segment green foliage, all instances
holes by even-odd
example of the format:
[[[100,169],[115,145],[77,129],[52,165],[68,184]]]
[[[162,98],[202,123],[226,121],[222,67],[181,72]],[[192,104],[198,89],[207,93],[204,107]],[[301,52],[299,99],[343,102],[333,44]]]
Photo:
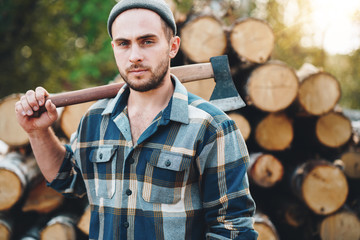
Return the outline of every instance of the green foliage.
[[[1,23],[0,30],[3,40],[0,50],[0,79],[1,83],[0,98],[15,92],[24,92],[28,89],[32,89],[40,85],[45,87],[51,92],[82,88],[89,85],[97,85],[105,83],[112,79],[116,74],[117,70],[114,62],[111,48],[110,39],[107,34],[106,25],[108,14],[115,1],[86,0],[68,1],[46,0],[35,1],[31,0],[5,0],[0,3],[0,9]]]

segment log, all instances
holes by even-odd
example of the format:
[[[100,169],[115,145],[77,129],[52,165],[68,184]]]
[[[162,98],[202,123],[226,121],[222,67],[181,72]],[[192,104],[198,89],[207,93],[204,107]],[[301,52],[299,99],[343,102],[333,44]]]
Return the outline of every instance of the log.
[[[181,48],[182,52],[193,62],[205,62],[209,61],[210,57],[222,55],[226,52],[227,46],[227,40],[225,32],[224,32],[222,23],[218,19],[213,16],[207,15],[202,16],[198,16],[189,21],[182,27],[180,31],[180,35],[182,39]]]
[[[263,119],[258,123],[255,129],[255,139],[258,144],[264,149],[271,151],[282,151],[290,147],[292,141],[294,136],[293,131],[292,121],[283,113],[270,113]]]
[[[85,235],[89,235],[90,220],[91,214],[91,210],[90,205],[87,206],[85,210],[81,217],[80,218],[79,223],[78,221],[77,226]]]
[[[76,217],[69,215],[65,214],[61,214],[51,219],[41,231],[40,234],[40,239],[43,240],[64,240],[62,239],[71,240],[76,240],[77,235],[76,233],[75,224],[77,221]]]
[[[64,200],[64,196],[51,188],[46,186],[45,180],[43,180],[32,189],[30,191],[22,207],[22,212],[36,211],[36,212],[44,214],[49,213],[60,207],[63,204]]]
[[[10,240],[12,237],[13,233],[13,229],[14,221],[9,215],[9,214],[4,213],[0,213],[0,240]]]
[[[298,79],[294,70],[285,64],[284,63],[272,61],[255,68],[251,73],[247,81],[246,90],[246,95],[250,98],[250,103],[254,105],[260,110],[268,112],[277,112],[285,109],[291,105],[296,98],[298,91]]]
[[[352,135],[352,130],[351,121],[342,114],[340,113],[331,112],[321,116],[317,121],[316,126],[316,136],[321,144],[327,147],[334,148],[338,148],[342,146],[350,140]]]
[[[20,94],[13,94],[7,97],[6,97],[0,101],[0,111],[1,115],[0,124],[0,140],[4,141],[7,145],[12,146],[23,146],[29,143],[28,135],[18,123],[14,109],[15,109],[15,103],[20,100],[21,96]]]
[[[323,72],[315,67],[309,64],[302,67],[297,73],[298,76],[301,83],[299,87],[298,100],[300,105],[308,114],[315,115],[321,115],[329,112],[334,109],[340,98],[341,94],[341,88],[339,83],[337,79],[333,76],[327,72]]]
[[[230,43],[234,51],[235,51],[242,62],[259,63],[265,63],[270,57],[273,51],[275,44],[275,37],[271,27],[270,28],[269,24],[262,20],[254,18],[244,18],[246,19],[241,19],[235,22],[232,27],[230,33]]]
[[[249,177],[253,182],[259,186],[267,188],[273,186],[280,181],[281,181],[284,174],[284,168],[281,162],[276,157],[271,154],[257,153],[250,153],[250,164],[248,168],[248,173]]]
[[[86,111],[96,102],[92,101],[91,102],[87,102],[79,104],[66,106],[64,108],[60,117],[60,127],[69,140],[72,134],[72,133],[76,132],[77,129],[79,124],[82,117],[86,112]]]
[[[228,113],[228,115],[235,123],[239,129],[245,141],[249,138],[251,131],[251,126],[249,122],[244,116],[237,112],[232,112]]]
[[[360,240],[360,219],[356,215],[356,214],[350,211],[346,210],[342,210],[323,219],[320,225],[320,236],[322,240],[333,240],[337,239],[346,240]]]
[[[256,213],[254,217],[255,221],[254,225],[254,229],[258,232],[259,236],[258,235],[258,240],[279,240],[279,237],[275,227],[267,215],[260,213]]]
[[[344,171],[347,177],[355,179],[360,179],[360,151],[352,150],[342,153],[341,159],[344,165]]]
[[[26,158],[18,153],[13,152],[6,155],[3,160],[0,161],[0,184],[1,188],[0,195],[0,211],[8,210],[20,200],[23,196],[26,190],[35,184],[39,182],[42,178],[41,173],[36,163],[35,158],[31,157]]]
[[[344,204],[347,198],[349,190],[347,180],[345,174],[338,168],[327,161],[323,160],[316,160],[312,161],[308,161],[297,167],[292,177],[291,184],[294,192],[306,205],[310,209],[315,213],[319,215],[328,215],[340,209]]]

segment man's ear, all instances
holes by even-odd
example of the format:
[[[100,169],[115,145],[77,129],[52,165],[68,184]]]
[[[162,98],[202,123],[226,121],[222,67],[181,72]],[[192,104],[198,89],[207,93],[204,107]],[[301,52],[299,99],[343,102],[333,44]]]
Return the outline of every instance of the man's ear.
[[[177,54],[179,50],[180,46],[180,37],[176,36],[174,36],[170,41],[170,50],[169,54],[170,58],[175,58],[175,57]]]

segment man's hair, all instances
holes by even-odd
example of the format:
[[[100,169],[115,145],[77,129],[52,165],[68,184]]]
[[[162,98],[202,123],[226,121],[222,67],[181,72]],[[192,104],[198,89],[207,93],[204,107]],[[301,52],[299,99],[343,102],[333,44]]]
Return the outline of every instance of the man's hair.
[[[175,36],[174,32],[170,26],[162,19],[161,20],[161,25],[164,32],[164,34],[168,42],[172,39],[171,38]]]

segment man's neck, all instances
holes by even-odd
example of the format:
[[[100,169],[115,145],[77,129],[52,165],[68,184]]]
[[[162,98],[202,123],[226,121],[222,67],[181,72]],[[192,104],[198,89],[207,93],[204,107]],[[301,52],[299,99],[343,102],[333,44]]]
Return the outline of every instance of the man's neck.
[[[130,94],[128,100],[128,107],[133,111],[142,111],[146,110],[153,109],[158,112],[166,107],[171,98],[174,91],[174,86],[171,80],[170,75],[163,83],[159,88],[144,92],[140,92],[130,89]]]

